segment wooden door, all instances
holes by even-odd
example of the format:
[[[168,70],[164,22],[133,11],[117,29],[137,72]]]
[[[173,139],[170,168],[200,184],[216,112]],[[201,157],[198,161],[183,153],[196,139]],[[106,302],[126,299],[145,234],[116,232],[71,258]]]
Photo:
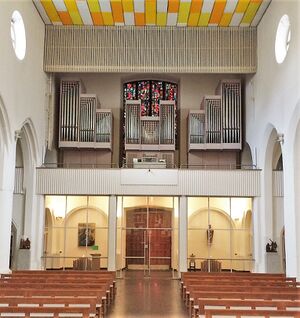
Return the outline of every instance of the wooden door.
[[[132,264],[143,264],[145,263],[149,265],[166,265],[171,266],[171,248],[172,226],[172,214],[171,210],[160,208],[150,208],[143,207],[131,209],[126,211],[126,256],[131,258],[127,260],[127,265]]]

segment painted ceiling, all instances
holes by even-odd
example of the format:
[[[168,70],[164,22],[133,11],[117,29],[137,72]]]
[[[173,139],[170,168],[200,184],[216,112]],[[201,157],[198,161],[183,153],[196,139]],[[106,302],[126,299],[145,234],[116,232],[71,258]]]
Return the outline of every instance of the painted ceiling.
[[[45,24],[62,25],[84,25],[107,26],[121,26],[125,25],[136,26],[183,26],[198,27],[217,26],[221,27],[234,26],[246,27],[249,26],[257,26],[268,6],[272,0],[33,0],[33,1]]]

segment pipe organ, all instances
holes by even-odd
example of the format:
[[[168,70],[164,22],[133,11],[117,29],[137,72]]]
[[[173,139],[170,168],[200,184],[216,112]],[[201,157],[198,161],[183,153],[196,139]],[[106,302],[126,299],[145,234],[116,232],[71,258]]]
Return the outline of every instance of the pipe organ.
[[[237,149],[241,149],[241,82],[238,80],[221,80],[216,90],[216,91],[222,98],[222,130],[222,142],[228,144],[232,144],[232,148],[236,144]]]
[[[141,116],[141,100],[127,100],[125,106],[125,150],[154,150],[158,151],[162,150],[166,150],[175,151],[175,101],[160,101],[159,112],[159,116]]]
[[[78,80],[61,80],[60,87],[60,109],[59,132],[59,148],[87,148],[112,149],[112,114],[111,110],[100,109],[98,100],[96,95],[92,94],[85,94],[83,84]]]
[[[240,150],[242,145],[241,138],[241,84],[240,80],[221,80],[216,90],[216,95],[204,97],[199,110],[195,111],[190,111],[188,120],[189,130],[189,151],[194,150],[221,150],[225,149]]]

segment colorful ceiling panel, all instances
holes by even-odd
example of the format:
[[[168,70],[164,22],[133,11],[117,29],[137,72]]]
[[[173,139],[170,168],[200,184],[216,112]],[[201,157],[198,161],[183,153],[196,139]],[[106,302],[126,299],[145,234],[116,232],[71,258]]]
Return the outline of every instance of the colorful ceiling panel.
[[[33,0],[33,1],[45,24],[64,25],[84,25],[107,26],[179,26],[198,27],[217,26],[221,27],[236,26],[244,27],[251,26],[257,26],[271,1],[272,0]]]

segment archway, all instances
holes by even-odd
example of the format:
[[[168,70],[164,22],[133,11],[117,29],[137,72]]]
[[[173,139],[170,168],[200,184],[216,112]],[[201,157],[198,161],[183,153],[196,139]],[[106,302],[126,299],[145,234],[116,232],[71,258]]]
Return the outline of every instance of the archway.
[[[12,134],[7,111],[6,110],[7,108],[0,94],[0,198],[2,214],[0,225],[0,269],[3,273],[9,271],[9,267],[12,263],[12,260],[10,263],[10,256],[12,253],[10,251],[11,233],[12,213],[13,192],[14,182],[14,157],[15,153],[14,150]]]
[[[17,188],[15,188],[13,199],[13,220],[17,230],[16,238],[18,242],[22,239],[29,239],[31,242],[31,249],[19,249],[17,248],[14,254],[17,256],[17,261],[14,262],[16,269],[29,269],[32,265],[34,259],[40,261],[40,256],[38,244],[41,244],[41,240],[37,236],[39,229],[40,215],[36,209],[35,200],[35,169],[38,160],[37,149],[37,140],[35,130],[31,120],[27,119],[22,126],[21,129],[15,132],[15,138],[16,142],[15,147],[15,184],[19,184]]]

